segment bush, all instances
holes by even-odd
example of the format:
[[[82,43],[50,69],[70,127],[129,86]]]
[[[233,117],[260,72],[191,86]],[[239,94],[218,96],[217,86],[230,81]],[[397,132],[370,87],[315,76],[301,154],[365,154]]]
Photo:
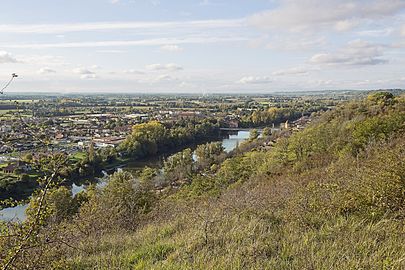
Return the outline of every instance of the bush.
[[[109,181],[106,187],[100,190],[94,189],[89,192],[89,200],[81,209],[79,222],[83,222],[88,229],[94,231],[100,230],[100,231],[112,228],[130,229],[138,226],[143,215],[150,211],[155,201],[155,194],[149,189],[149,185],[145,186],[142,184],[128,172],[118,172],[111,176]]]

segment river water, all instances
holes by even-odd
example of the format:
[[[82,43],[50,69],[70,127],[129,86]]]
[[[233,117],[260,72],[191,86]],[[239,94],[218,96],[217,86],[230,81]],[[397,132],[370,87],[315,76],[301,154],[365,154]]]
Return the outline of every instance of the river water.
[[[225,150],[225,152],[229,152],[233,150],[242,142],[249,138],[250,131],[235,131],[234,134],[230,134],[229,137],[222,140],[222,144]],[[19,220],[21,221],[25,219],[25,211],[27,207],[27,204],[23,205],[18,205],[14,207],[5,208],[0,211],[0,220],[7,220],[5,221],[14,220]],[[141,169],[145,166],[150,165],[148,162],[132,162],[125,165],[125,170],[133,171]],[[74,183],[71,188],[73,196],[83,190],[87,187],[84,185],[79,186]],[[98,186],[102,186],[106,184],[106,180],[109,176],[104,172],[104,177],[99,179]]]

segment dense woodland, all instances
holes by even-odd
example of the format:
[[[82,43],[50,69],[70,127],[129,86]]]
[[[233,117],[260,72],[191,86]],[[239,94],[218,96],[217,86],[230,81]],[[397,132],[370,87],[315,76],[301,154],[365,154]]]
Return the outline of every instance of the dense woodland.
[[[211,120],[205,120],[201,122],[191,121],[183,121],[167,126],[157,121],[152,121],[147,123],[136,125],[133,128],[132,132],[120,146],[118,149],[126,155],[141,158],[148,156],[165,153],[184,146],[192,144],[199,143],[213,139],[219,139],[220,135],[219,124],[213,119]]]
[[[64,163],[64,156],[56,156],[44,163],[45,173],[40,183],[41,187],[32,198],[28,212],[29,219],[21,224],[1,223],[0,258],[2,269],[401,269],[405,268],[405,135],[405,97],[381,92],[371,94],[364,100],[350,101],[315,117],[311,125],[301,131],[266,134],[260,137],[253,133],[250,139],[230,155],[225,155],[220,144],[212,143],[200,146],[196,151],[197,161],[192,158],[192,150],[186,149],[166,159],[162,170],[147,168],[136,176],[126,172],[115,173],[104,188],[93,187],[72,197],[71,191],[60,185],[59,169]],[[182,134],[191,134],[186,126],[177,133],[171,132],[156,121],[151,124],[135,128],[123,145],[128,155],[142,156],[172,146],[166,141],[187,140]],[[194,129],[193,137],[213,131],[216,127],[208,124]],[[262,119],[267,116],[258,115],[258,124]]]
[[[242,117],[240,125],[243,127],[258,127],[267,126],[273,124],[283,123],[287,121],[292,121],[297,119],[304,115],[309,115],[314,112],[323,111],[327,110],[328,108],[324,106],[314,105],[307,107],[301,107],[292,105],[294,106],[286,108],[280,108],[274,107],[262,109],[255,110],[247,115]]]

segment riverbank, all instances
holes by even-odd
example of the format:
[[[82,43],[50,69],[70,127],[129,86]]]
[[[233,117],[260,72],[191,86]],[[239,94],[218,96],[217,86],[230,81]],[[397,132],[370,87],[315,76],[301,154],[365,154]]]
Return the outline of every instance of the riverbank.
[[[92,183],[98,183],[103,176],[114,173],[117,169],[121,169],[132,172],[141,171],[145,166],[158,168],[162,166],[165,158],[187,148],[195,149],[200,144],[216,141],[221,141],[225,151],[229,153],[237,147],[241,143],[249,138],[250,130],[245,130],[237,131],[233,130],[232,132],[226,132],[220,140],[214,139],[205,141],[205,142],[197,144],[188,145],[165,154],[142,159],[120,158],[109,164],[101,170],[106,174],[101,173],[98,177],[89,178],[85,178],[73,181],[68,184],[74,195],[83,190],[85,190],[88,185]],[[28,205],[24,204],[12,207],[8,207],[0,210],[0,219],[5,220],[12,220],[16,219],[23,220],[25,217],[25,210]]]

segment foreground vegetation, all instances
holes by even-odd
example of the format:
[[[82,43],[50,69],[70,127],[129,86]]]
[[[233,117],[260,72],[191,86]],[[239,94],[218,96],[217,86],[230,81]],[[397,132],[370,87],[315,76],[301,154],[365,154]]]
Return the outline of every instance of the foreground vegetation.
[[[198,162],[194,164],[187,149],[166,162],[164,172],[147,169],[135,177],[125,172],[115,174],[104,189],[91,188],[87,193],[81,193],[72,198],[68,190],[57,186],[45,195],[47,204],[38,226],[32,226],[32,218],[22,225],[4,225],[3,232],[9,237],[1,237],[1,260],[6,269],[56,268],[61,269],[401,269],[405,268],[405,138],[405,97],[395,97],[388,93],[376,93],[361,101],[349,102],[323,114],[304,130],[293,134],[280,134],[275,137],[255,138],[240,148],[252,150],[235,152],[231,158],[221,157],[221,149],[214,145],[200,147]],[[38,200],[33,199],[28,214],[34,218],[38,212]],[[26,231],[34,227],[36,234],[24,243]],[[260,146],[272,141],[276,141],[271,150]],[[174,184],[183,179],[180,186]]]

